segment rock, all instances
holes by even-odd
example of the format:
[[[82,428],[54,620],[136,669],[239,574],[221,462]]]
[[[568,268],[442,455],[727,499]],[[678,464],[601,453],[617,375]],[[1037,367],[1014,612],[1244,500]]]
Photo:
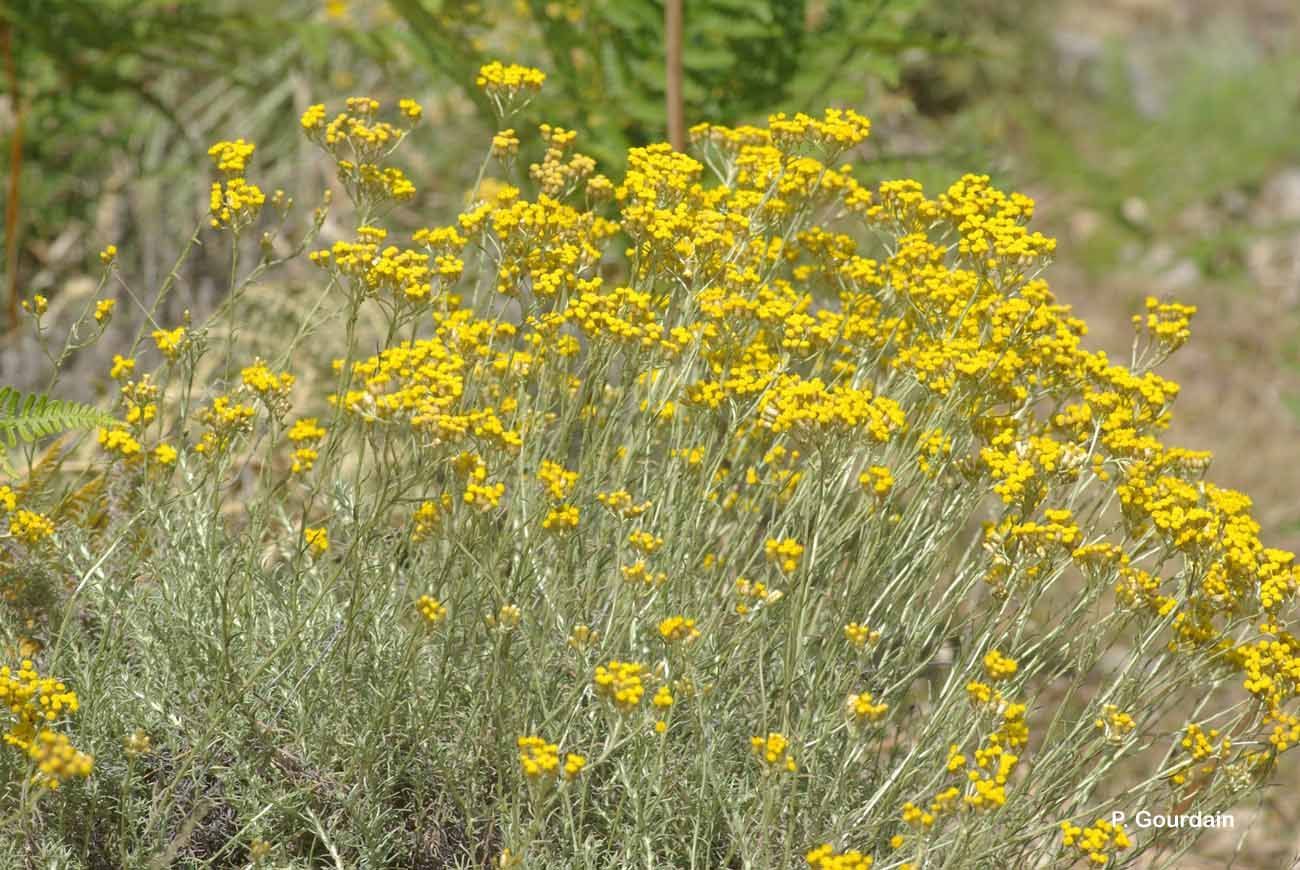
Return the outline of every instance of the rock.
[[[1131,224],[1141,227],[1146,225],[1150,216],[1150,208],[1141,197],[1131,196],[1124,200],[1120,209],[1122,217]]]
[[[1275,296],[1285,308],[1293,308],[1300,302],[1300,233],[1289,237],[1264,237],[1254,240],[1247,249],[1245,259],[1246,268],[1253,284],[1271,296]]]
[[[1276,174],[1265,182],[1257,198],[1254,219],[1255,223],[1264,225],[1281,222],[1300,221],[1300,167],[1292,167]]]
[[[1198,285],[1202,279],[1201,269],[1193,260],[1185,258],[1176,263],[1159,276],[1157,284],[1160,289],[1166,292],[1174,292],[1183,291]]]

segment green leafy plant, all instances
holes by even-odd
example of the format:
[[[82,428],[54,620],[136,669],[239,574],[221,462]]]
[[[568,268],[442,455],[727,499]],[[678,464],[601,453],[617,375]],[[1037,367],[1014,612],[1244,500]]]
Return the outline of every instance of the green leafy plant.
[[[528,16],[520,20],[513,5],[496,2],[465,3],[389,0],[389,6],[403,19],[418,62],[460,84],[468,97],[487,109],[473,83],[478,69],[504,39],[512,44],[510,56],[541,65],[551,73],[551,84],[537,102],[537,112],[552,122],[584,131],[585,147],[601,161],[619,165],[627,148],[665,138],[665,84],[664,11],[660,3],[581,2],[562,9],[556,4],[528,2]],[[833,0],[815,4],[804,0],[695,0],[686,9],[683,63],[686,123],[708,118],[721,124],[758,119],[771,112],[813,110],[829,102],[859,103],[869,80],[898,84],[903,53],[917,47],[946,49],[943,40],[917,25],[925,0]]]
[[[53,398],[39,393],[24,393],[11,387],[0,387],[0,436],[10,448],[16,447],[20,440],[26,443],[71,430],[82,430],[111,424],[115,421],[110,415],[92,406],[72,401]]]

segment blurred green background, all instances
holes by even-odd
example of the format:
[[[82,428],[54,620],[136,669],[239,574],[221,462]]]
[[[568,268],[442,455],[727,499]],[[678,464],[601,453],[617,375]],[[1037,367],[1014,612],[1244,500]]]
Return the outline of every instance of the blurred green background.
[[[685,123],[761,121],[768,113],[849,105],[873,117],[873,137],[854,161],[864,184],[905,175],[921,179],[932,192],[966,171],[983,172],[1038,199],[1040,228],[1059,237],[1058,261],[1048,275],[1058,295],[1089,320],[1093,342],[1121,360],[1129,354],[1129,318],[1147,294],[1177,297],[1201,307],[1192,342],[1166,370],[1183,385],[1173,440],[1216,452],[1215,479],[1250,493],[1272,543],[1299,550],[1300,316],[1300,5],[1290,0],[775,0],[685,0]],[[9,320],[17,300],[44,293],[55,318],[94,291],[100,248],[116,243],[123,275],[137,288],[155,288],[205,216],[210,142],[242,136],[259,144],[250,177],[268,192],[280,187],[299,200],[296,221],[305,226],[331,170],[299,133],[297,118],[308,105],[359,94],[420,99],[427,116],[400,157],[420,195],[391,218],[399,230],[445,222],[460,210],[494,126],[473,80],[480,63],[497,58],[540,66],[550,77],[542,94],[516,123],[529,161],[540,121],[579,130],[579,146],[616,177],[626,147],[665,139],[663,0],[100,0],[0,0],[0,195],[6,220],[0,259],[0,382],[31,388],[44,376],[28,335]],[[186,262],[170,319],[210,308],[224,288],[225,252],[216,245]],[[1247,866],[1287,866],[1299,851],[1300,805],[1278,802]],[[1189,867],[1222,867],[1236,841],[1211,838]],[[324,229],[327,238],[350,230],[341,210]],[[314,280],[305,269],[287,272],[287,285]],[[102,366],[99,355],[73,364]]]

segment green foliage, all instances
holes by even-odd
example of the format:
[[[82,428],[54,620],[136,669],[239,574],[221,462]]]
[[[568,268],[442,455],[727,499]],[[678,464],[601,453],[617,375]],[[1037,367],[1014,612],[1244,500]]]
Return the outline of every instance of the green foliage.
[[[608,165],[618,165],[627,147],[664,139],[666,130],[664,18],[662,3],[591,0],[565,8],[536,0],[528,3],[529,19],[511,19],[517,4],[390,0],[390,6],[404,19],[420,62],[459,83],[475,101],[481,98],[472,84],[479,65],[495,58],[534,64],[548,72],[548,84],[536,101],[537,115],[562,126],[585,130],[584,149]],[[820,4],[799,0],[691,0],[685,11],[684,83],[687,124],[706,118],[723,125],[752,120],[772,112],[812,110],[834,103],[860,104],[870,81],[898,84],[903,53],[915,47],[943,48],[949,43],[916,25],[926,0],[829,0]],[[511,47],[498,50],[504,30]]]
[[[273,136],[283,118],[295,114],[295,75],[318,76],[317,48],[336,30],[310,17],[320,4],[314,0],[289,0],[273,9],[254,0],[62,0],[14,0],[0,4],[0,24],[12,30],[13,59],[25,129],[20,169],[18,285],[53,297],[77,269],[98,271],[92,252],[111,241],[119,246],[124,270],[164,275],[172,264],[168,258],[206,204],[189,183],[191,171],[213,140],[234,134],[258,142],[260,169],[274,164],[295,141],[290,135]],[[89,235],[92,241],[72,247],[87,254],[79,263],[52,254]],[[335,58],[347,55],[336,39]],[[0,203],[7,197],[7,185],[0,185]],[[0,130],[8,155],[8,130]],[[115,220],[129,213],[132,221]],[[291,29],[297,38],[283,39]]]
[[[252,77],[239,60],[271,47],[258,37],[270,30],[254,27],[251,12],[242,14],[225,3],[109,0],[63,0],[53,4],[38,0],[13,0],[0,6],[0,19],[12,29],[15,69],[29,132],[23,146],[30,169],[24,177],[24,217],[38,238],[48,238],[61,231],[69,218],[78,217],[88,202],[83,180],[105,170],[105,156],[128,147],[131,138],[143,132],[150,116],[164,120],[174,136],[181,137],[192,150],[185,158],[191,165],[196,151],[205,146],[181,118],[167,84],[169,75],[189,73],[211,80],[238,80]],[[68,180],[61,183],[41,168],[58,164]],[[112,122],[130,112],[136,121],[131,126]],[[84,148],[86,141],[96,141],[96,148]]]
[[[68,431],[112,424],[114,420],[110,415],[92,406],[33,393],[25,394],[13,388],[0,386],[0,436],[10,448],[15,447],[19,440],[29,444],[41,438]]]

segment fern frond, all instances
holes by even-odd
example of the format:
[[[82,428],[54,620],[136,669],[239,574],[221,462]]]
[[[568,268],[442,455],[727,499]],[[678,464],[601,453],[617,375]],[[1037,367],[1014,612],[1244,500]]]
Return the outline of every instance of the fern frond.
[[[29,444],[41,438],[72,430],[88,429],[98,426],[112,425],[115,421],[110,415],[92,406],[66,400],[54,399],[42,394],[25,394],[8,386],[0,388],[0,436],[11,449],[21,440]]]

